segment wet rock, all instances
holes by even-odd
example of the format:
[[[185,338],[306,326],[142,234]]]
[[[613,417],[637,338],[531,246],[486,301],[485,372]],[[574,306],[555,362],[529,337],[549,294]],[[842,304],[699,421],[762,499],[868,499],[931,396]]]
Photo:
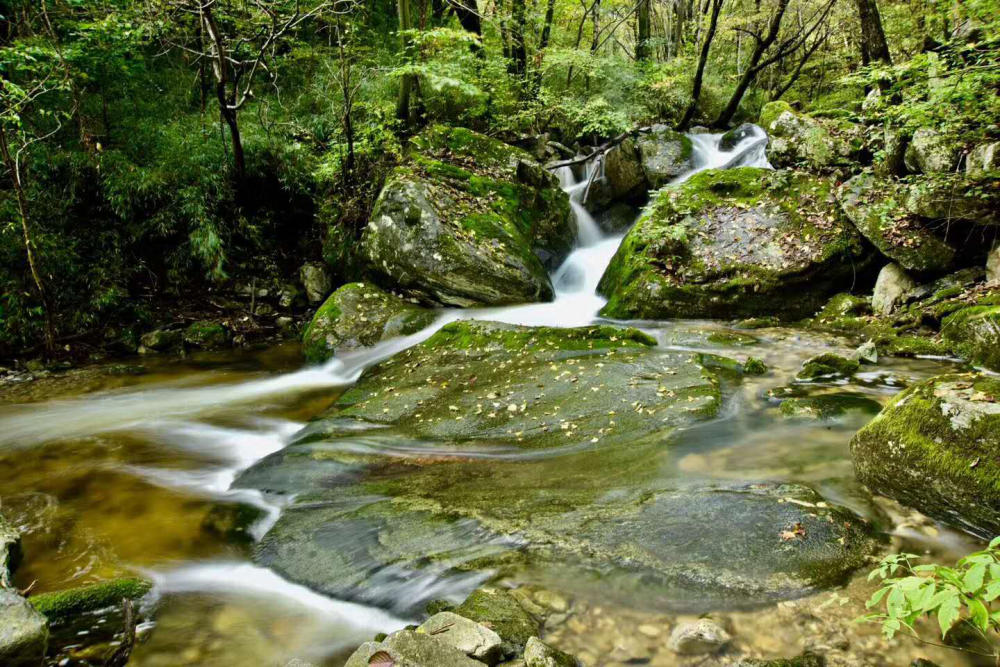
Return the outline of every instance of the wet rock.
[[[20,532],[7,522],[0,512],[0,589],[12,587],[12,578],[23,557]]]
[[[49,635],[47,620],[23,598],[8,590],[0,588],[0,663],[6,667],[42,667]]]
[[[300,280],[305,290],[309,303],[314,304],[322,302],[327,296],[333,288],[332,276],[330,270],[326,265],[319,263],[309,263],[302,266],[299,273]]]
[[[743,124],[725,133],[721,138],[718,146],[721,151],[729,152],[736,148],[736,146],[749,137],[754,136],[760,128],[751,123],[743,123]]]
[[[808,380],[849,377],[857,372],[860,367],[859,361],[852,359],[848,359],[832,353],[825,353],[813,357],[804,362],[802,369],[795,377],[801,380]]]
[[[586,204],[596,210],[601,210],[616,202],[636,201],[644,195],[649,188],[647,176],[643,169],[642,159],[635,139],[628,138],[606,152],[603,158],[603,179],[600,173],[591,185]]]
[[[821,656],[813,653],[804,653],[799,656],[792,658],[771,659],[745,658],[733,663],[731,667],[825,667],[826,663],[825,659]]]
[[[424,610],[427,615],[432,616],[444,612],[450,612],[454,610],[456,605],[449,601],[444,599],[439,599],[435,600],[428,602]]]
[[[881,271],[877,279],[872,298],[872,310],[879,315],[887,315],[892,313],[904,304],[910,292],[917,287],[916,281],[911,277],[898,265],[889,263]]]
[[[1000,371],[1000,306],[971,306],[954,312],[943,319],[941,329],[942,338],[948,343],[955,352],[975,365],[995,371]]]
[[[761,112],[760,123],[769,136],[767,155],[771,164],[777,168],[806,167],[816,171],[827,171],[839,166],[847,166],[858,152],[857,138],[858,128],[848,121],[820,120],[796,113],[789,104],[780,101],[766,104]]]
[[[939,273],[944,271],[952,264],[956,253],[954,249],[927,229],[921,221],[908,213],[902,206],[905,197],[895,185],[888,181],[880,182],[873,174],[860,174],[847,182],[838,190],[838,197],[845,213],[858,230],[884,255],[892,260],[905,270],[929,273]]]
[[[941,375],[915,384],[897,397],[869,424],[858,432],[850,444],[857,477],[874,492],[897,500],[935,518],[955,525],[988,539],[1000,533],[1000,405],[1000,380],[978,373]]]
[[[768,367],[762,360],[756,357],[749,357],[746,361],[743,366],[744,373],[751,375],[762,375],[768,372]]]
[[[221,323],[209,321],[201,321],[191,324],[183,333],[184,344],[194,347],[209,350],[221,349],[229,346],[231,337],[228,327]]]
[[[410,630],[402,630],[391,635],[381,643],[369,642],[364,644],[349,658],[344,667],[369,667],[372,657],[380,653],[386,653],[397,667],[482,667],[482,663],[468,657],[461,651],[429,635]]]
[[[578,667],[579,663],[575,657],[552,647],[544,643],[537,637],[531,637],[527,642],[524,652],[525,667]]]
[[[119,578],[99,583],[61,591],[33,595],[28,602],[50,621],[64,621],[81,614],[119,605],[125,599],[136,601],[146,595],[152,588],[151,582],[136,578]]]
[[[460,606],[455,609],[454,613],[477,623],[485,625],[494,631],[502,641],[502,653],[507,656],[521,656],[530,638],[540,633],[540,624],[534,616],[522,608],[519,602],[510,592],[499,589],[483,588],[475,590]]]
[[[351,283],[341,287],[330,296],[317,312],[303,336],[303,354],[310,363],[322,363],[337,354],[372,346],[383,340],[412,334],[430,325],[438,315],[430,310],[405,301],[368,283]]]
[[[542,589],[535,592],[533,596],[536,602],[550,610],[559,613],[566,613],[569,609],[569,601],[561,594],[551,591]]]
[[[864,363],[874,365],[878,364],[878,350],[874,341],[867,341],[856,349],[852,357],[860,363]]]
[[[780,411],[783,416],[789,418],[823,420],[833,419],[853,411],[874,415],[880,411],[881,405],[876,401],[856,394],[844,393],[836,393],[800,398],[790,398],[783,401],[780,406]]]
[[[833,296],[816,317],[819,321],[828,320],[832,320],[849,316],[861,316],[871,314],[871,304],[869,299],[849,294],[838,294]]]
[[[668,641],[668,646],[671,651],[683,655],[699,655],[717,652],[723,648],[731,639],[728,633],[721,626],[710,620],[704,619],[696,622],[679,624],[673,631]]]
[[[995,142],[978,146],[971,151],[967,157],[967,174],[971,177],[980,177],[986,175],[987,172],[1000,170],[1000,142]]]
[[[502,638],[496,632],[478,623],[452,612],[439,612],[423,623],[417,630],[430,636],[459,650],[466,655],[488,665],[496,665],[504,655]]]
[[[832,203],[832,184],[806,174],[745,167],[726,170],[708,170],[697,174],[681,185],[661,190],[625,238],[601,280],[598,291],[610,298],[601,315],[616,318],[667,319],[677,317],[747,318],[772,315],[788,319],[807,317],[819,309],[831,294],[848,285],[872,258],[861,236]]]
[[[639,209],[631,205],[624,203],[619,203],[613,205],[604,212],[599,214],[595,217],[595,221],[601,230],[606,234],[621,234],[628,230],[638,218],[640,213]]]
[[[758,345],[761,341],[753,336],[736,332],[714,332],[708,336],[707,341],[713,343],[728,346],[735,346],[744,347]]]
[[[913,136],[906,150],[904,159],[907,169],[914,173],[954,172],[960,155],[959,145],[942,132],[928,128],[920,128],[914,132]]]
[[[538,165],[527,153],[485,136],[464,129],[432,126],[411,140],[411,161],[393,171],[382,190],[361,240],[360,257],[365,272],[377,283],[387,284],[407,295],[435,304],[458,306],[499,305],[549,300],[554,295],[546,265],[555,266],[568,254],[575,240],[567,196],[558,186],[558,179]]]
[[[183,338],[183,332],[179,330],[158,329],[147,333],[141,336],[140,340],[141,346],[139,349],[139,353],[158,352],[166,352],[177,348],[181,345]]]
[[[638,140],[638,148],[642,166],[649,187],[657,189],[694,168],[693,155],[693,146],[690,138],[664,125],[653,125],[650,132],[640,136]]]

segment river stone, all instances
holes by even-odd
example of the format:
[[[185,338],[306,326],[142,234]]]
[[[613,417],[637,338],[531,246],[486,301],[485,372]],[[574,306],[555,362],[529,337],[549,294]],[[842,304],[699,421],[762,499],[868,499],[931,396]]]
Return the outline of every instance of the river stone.
[[[372,346],[383,340],[412,334],[430,325],[438,315],[430,310],[405,301],[368,283],[351,283],[341,287],[333,293],[319,309],[303,336],[303,354],[310,363],[320,363],[339,353],[344,353]]]
[[[650,132],[639,136],[638,146],[642,167],[650,187],[657,189],[665,185],[681,175],[694,169],[693,146],[690,138],[681,133],[674,131],[665,125],[659,124],[653,126]]]
[[[200,321],[192,324],[183,332],[183,339],[186,345],[209,350],[220,349],[228,346],[230,341],[230,331],[224,324],[210,321]]]
[[[967,155],[967,174],[971,177],[979,177],[984,176],[991,171],[1000,170],[1000,142],[987,143],[976,147]]]
[[[778,172],[744,166],[736,169],[703,171],[682,184],[662,189],[623,241],[600,282],[599,291],[610,299],[600,314],[607,317],[656,319],[713,317],[726,319],[767,316],[797,319],[813,315],[830,295],[849,285],[872,257],[863,239],[835,205],[830,182],[799,172]]]
[[[980,373],[942,375],[917,383],[899,395],[871,422],[857,433],[850,444],[857,477],[874,492],[893,498],[926,514],[988,539],[1000,534],[1000,402],[1000,380]]]
[[[300,280],[305,290],[308,301],[312,304],[320,303],[325,299],[332,289],[333,283],[331,272],[327,266],[317,262],[304,264],[300,269]]]
[[[972,306],[957,311],[942,319],[941,334],[943,339],[950,344],[953,350],[972,363],[1000,373],[1000,306]]]
[[[601,166],[602,173],[596,175],[587,194],[586,206],[594,210],[602,210],[615,203],[622,202],[634,202],[644,197],[650,186],[644,171],[637,143],[634,138],[627,138],[604,153]]]
[[[575,241],[568,199],[554,175],[546,171],[525,152],[466,129],[432,126],[411,140],[411,158],[389,176],[361,238],[359,257],[363,270],[375,281],[432,304],[456,306],[501,305],[550,300],[554,294],[546,266],[554,267],[569,253]]]
[[[426,634],[408,630],[402,630],[391,635],[381,643],[368,642],[359,647],[343,667],[369,667],[372,657],[379,653],[385,653],[389,655],[395,667],[482,667],[483,663],[474,660],[452,646]]]
[[[872,298],[872,310],[879,315],[889,315],[905,303],[909,293],[918,286],[916,281],[911,277],[898,265],[890,263],[881,270],[877,279]]]
[[[842,185],[838,192],[838,198],[847,216],[859,231],[884,255],[908,271],[938,273],[945,271],[953,262],[956,251],[926,228],[920,220],[907,213],[903,206],[904,200],[896,186],[890,182],[879,182],[874,175],[866,173],[856,176]]]
[[[800,398],[790,398],[782,401],[780,407],[781,415],[787,418],[798,419],[827,420],[837,418],[853,411],[874,415],[880,411],[881,405],[875,400],[851,393],[834,393]]]
[[[514,596],[506,590],[489,588],[482,588],[474,591],[460,606],[455,609],[454,613],[477,623],[485,625],[495,631],[502,641],[502,651],[505,656],[521,656],[530,638],[538,634],[541,628],[539,621],[532,614],[525,610]]]
[[[671,651],[683,655],[698,655],[716,652],[730,642],[730,635],[719,624],[707,619],[703,619],[696,622],[679,624],[673,631],[668,641],[668,646]]]
[[[525,667],[576,667],[580,664],[575,657],[552,647],[542,641],[537,637],[531,637],[527,642],[524,652]]]
[[[726,152],[730,152],[736,148],[743,140],[757,133],[760,128],[752,123],[743,123],[743,124],[725,133],[721,138],[718,146],[719,150]]]
[[[86,613],[109,607],[119,607],[124,599],[138,601],[152,589],[152,584],[146,580],[130,577],[122,577],[80,587],[35,595],[30,598],[30,604],[51,621],[65,621]]]
[[[43,663],[49,636],[48,621],[23,598],[8,590],[0,588],[0,663],[5,667],[40,667]]]
[[[826,661],[823,656],[813,653],[807,652],[793,658],[768,659],[750,658],[744,658],[732,664],[731,667],[825,667]],[[910,667],[930,667],[934,664],[928,665],[918,665],[917,662],[927,662],[920,659],[911,663]]]
[[[180,346],[183,338],[183,332],[179,330],[157,329],[141,336],[140,340],[141,346],[138,352],[143,353],[152,351],[159,352],[169,351]]]
[[[0,589],[12,587],[12,578],[23,557],[20,532],[6,521],[2,513],[0,513]]]
[[[760,116],[760,123],[769,136],[767,154],[769,162],[777,168],[805,167],[817,171],[827,171],[836,167],[849,165],[858,152],[858,127],[848,121],[820,120],[796,113],[788,103],[778,101],[769,103],[763,107]]]
[[[603,233],[610,235],[622,234],[628,230],[640,215],[640,209],[626,203],[619,203],[613,205],[603,212],[596,216],[595,221]]]
[[[860,365],[858,360],[845,358],[839,355],[831,353],[825,353],[813,357],[804,362],[802,369],[795,377],[800,380],[810,380],[830,378],[840,378],[849,377],[859,371]]]
[[[417,630],[454,647],[470,657],[492,666],[499,662],[503,656],[503,642],[500,635],[485,626],[452,612],[441,612],[433,616],[423,623]]]
[[[905,164],[909,171],[916,173],[954,172],[961,152],[958,143],[950,139],[942,132],[928,128],[920,128],[914,132],[904,156]]]

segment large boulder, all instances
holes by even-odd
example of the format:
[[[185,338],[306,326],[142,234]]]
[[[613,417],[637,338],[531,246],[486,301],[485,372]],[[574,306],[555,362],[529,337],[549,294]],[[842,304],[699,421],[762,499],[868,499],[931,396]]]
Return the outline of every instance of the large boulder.
[[[963,222],[981,225],[1000,225],[1000,192],[995,186],[995,182],[988,179],[980,180],[969,178],[961,174],[918,179],[910,184],[904,207],[912,214],[944,226],[954,222]]]
[[[690,138],[663,125],[653,125],[650,132],[640,135],[638,142],[638,146],[642,167],[650,187],[658,189],[685,173],[691,171],[694,166],[692,142]]]
[[[939,375],[914,385],[894,399],[872,422],[858,432],[852,441],[851,448],[857,475],[872,491],[893,498],[922,512],[987,538],[1000,534],[1000,401],[1000,380],[979,373]]]
[[[607,317],[663,319],[677,317],[737,318],[771,315],[789,319],[807,317],[820,309],[830,295],[849,285],[859,271],[865,268],[872,255],[863,238],[845,218],[833,198],[831,183],[807,174],[746,167],[736,169],[703,171],[684,183],[661,191],[626,237],[601,280],[598,290],[610,299],[601,313]]]
[[[412,334],[430,325],[438,317],[435,312],[406,301],[369,283],[349,283],[335,291],[318,310],[303,336],[303,354],[310,363],[320,363],[338,354],[372,346],[383,340]]]
[[[811,170],[823,172],[850,164],[859,151],[859,129],[851,122],[840,120],[822,120],[796,113],[788,103],[778,101],[765,105],[760,114],[760,124],[768,134],[770,139],[766,153],[771,164],[778,168],[805,167]]]
[[[47,620],[22,597],[7,589],[0,588],[0,663],[5,667],[42,667],[45,656],[49,633]]]
[[[558,179],[540,166],[528,153],[467,129],[433,126],[411,140],[411,158],[390,175],[376,203],[360,244],[359,257],[364,271],[375,281],[429,303],[456,306],[503,305],[552,299],[553,291],[546,265],[554,266],[571,250],[576,236],[570,220],[568,196],[558,186]]]
[[[586,205],[595,210],[602,210],[614,203],[636,201],[644,197],[649,187],[640,157],[638,146],[634,138],[626,138],[622,142],[608,150],[601,159],[602,174],[596,175],[587,194]]]
[[[994,143],[983,144],[975,148],[968,153],[966,166],[967,174],[971,177],[980,177],[986,175],[988,172],[1000,170],[1000,142],[992,142]]]
[[[943,319],[941,329],[942,338],[949,344],[953,350],[974,364],[1000,373],[1000,306],[985,306],[971,306],[954,312]]]
[[[255,549],[253,560],[291,580],[332,596],[360,600],[410,615],[443,592],[469,590],[491,577],[554,577],[624,599],[640,592],[651,604],[701,610],[722,604],[751,604],[796,596],[839,582],[881,547],[873,528],[847,510],[826,504],[814,491],[797,485],[685,483],[660,473],[672,464],[677,430],[717,414],[721,399],[718,375],[737,372],[740,365],[693,352],[657,349],[652,339],[637,330],[603,326],[568,329],[532,328],[481,322],[455,322],[425,341],[368,370],[361,380],[284,449],[245,471],[236,485],[295,496],[289,506]],[[483,614],[503,600],[490,598],[490,606],[473,600],[453,612],[490,625],[507,643],[532,631],[526,618],[520,629],[501,627]]]
[[[920,128],[914,132],[904,155],[905,164],[908,170],[915,173],[954,172],[961,154],[959,145],[941,132],[928,128]]]
[[[838,192],[838,198],[847,216],[856,227],[881,253],[901,266],[904,270],[927,273],[939,273],[945,271],[953,261],[957,251],[926,228],[922,222],[907,213],[903,206],[905,195],[901,197],[899,188],[889,181],[880,181],[870,173],[856,176],[842,185]]]
[[[887,315],[892,313],[904,304],[909,294],[918,287],[917,282],[898,265],[890,263],[880,271],[874,289],[872,300],[872,310],[879,315]]]

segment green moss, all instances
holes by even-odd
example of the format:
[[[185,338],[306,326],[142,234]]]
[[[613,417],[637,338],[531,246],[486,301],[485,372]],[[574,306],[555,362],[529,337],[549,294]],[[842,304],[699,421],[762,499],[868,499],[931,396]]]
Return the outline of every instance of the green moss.
[[[756,357],[750,357],[744,364],[744,373],[752,375],[762,375],[768,372],[768,368],[762,360]]]
[[[29,602],[51,621],[66,620],[83,613],[121,604],[123,599],[136,600],[148,593],[152,586],[148,581],[135,578],[119,578],[87,586],[55,592],[30,596]]]
[[[549,327],[515,328],[508,330],[498,330],[484,329],[474,322],[458,321],[445,326],[423,344],[429,348],[445,348],[450,350],[483,349],[497,346],[508,351],[520,351],[530,349],[555,349],[565,351],[594,350],[627,347],[648,347],[657,345],[656,339],[636,328],[622,328],[606,325],[569,329]]]
[[[224,325],[216,322],[208,321],[200,321],[192,324],[185,330],[183,336],[185,343],[198,347],[209,349],[216,349],[228,345],[230,337],[228,328]]]
[[[715,332],[708,336],[708,341],[717,344],[731,346],[751,346],[759,344],[760,341],[755,337],[734,332]]]
[[[774,120],[783,113],[787,111],[795,113],[788,102],[778,101],[767,103],[762,109],[759,118],[759,125],[767,131]]]
[[[524,610],[513,595],[506,591],[498,589],[477,589],[458,607],[454,609],[454,613],[487,626],[499,635],[504,643],[504,647],[506,655],[520,655],[529,639],[540,634],[540,624],[531,614]]]
[[[880,411],[881,405],[876,401],[859,395],[846,393],[827,394],[811,397],[785,399],[780,406],[780,411],[783,416],[791,418],[804,418],[824,420],[841,416],[850,411],[858,411],[873,415]]]
[[[958,310],[944,318],[942,322],[941,334],[955,352],[972,363],[996,371],[1000,371],[1000,306],[973,306]]]
[[[734,664],[734,667],[825,667],[826,662],[822,656],[811,653],[803,653],[802,655],[792,658],[773,659],[769,660],[752,658],[750,659],[744,659]]]
[[[848,359],[832,353],[827,353],[813,357],[805,362],[802,369],[796,377],[803,380],[810,380],[825,377],[842,377],[851,376],[859,370],[860,366],[859,361]]]

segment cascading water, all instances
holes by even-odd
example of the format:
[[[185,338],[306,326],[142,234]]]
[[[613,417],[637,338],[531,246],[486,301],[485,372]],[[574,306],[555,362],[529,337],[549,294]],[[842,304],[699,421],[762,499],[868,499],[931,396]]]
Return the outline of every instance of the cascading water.
[[[368,350],[338,357],[323,365],[283,375],[240,382],[216,382],[209,386],[191,387],[178,382],[152,390],[111,392],[76,398],[0,409],[4,427],[0,437],[0,450],[41,445],[48,442],[119,432],[138,433],[167,452],[196,452],[207,460],[199,470],[180,470],[151,463],[124,467],[126,471],[155,485],[180,489],[216,501],[250,504],[265,510],[266,518],[256,527],[256,537],[272,524],[283,506],[255,492],[228,488],[238,472],[285,446],[302,424],[289,420],[238,419],[247,406],[283,400],[315,390],[351,386],[366,368],[424,340],[446,324],[459,319],[493,320],[514,324],[568,327],[586,325],[596,320],[605,301],[596,288],[624,235],[605,235],[584,204],[588,187],[606,178],[600,161],[585,166],[579,178],[570,166],[557,170],[561,185],[568,194],[578,233],[578,246],[552,275],[555,297],[553,302],[501,308],[443,309],[433,326],[413,335],[381,343]],[[178,568],[161,570],[152,574],[161,592],[209,592],[223,589],[230,594],[279,599],[286,603],[319,610],[345,644],[365,639],[373,630],[396,627],[400,623],[379,612],[322,598],[271,573],[240,562],[182,563]],[[729,151],[720,150],[721,134],[692,134],[695,169],[675,180],[681,182],[703,169],[737,166],[769,167],[764,153],[767,137],[758,129],[749,132]]]

